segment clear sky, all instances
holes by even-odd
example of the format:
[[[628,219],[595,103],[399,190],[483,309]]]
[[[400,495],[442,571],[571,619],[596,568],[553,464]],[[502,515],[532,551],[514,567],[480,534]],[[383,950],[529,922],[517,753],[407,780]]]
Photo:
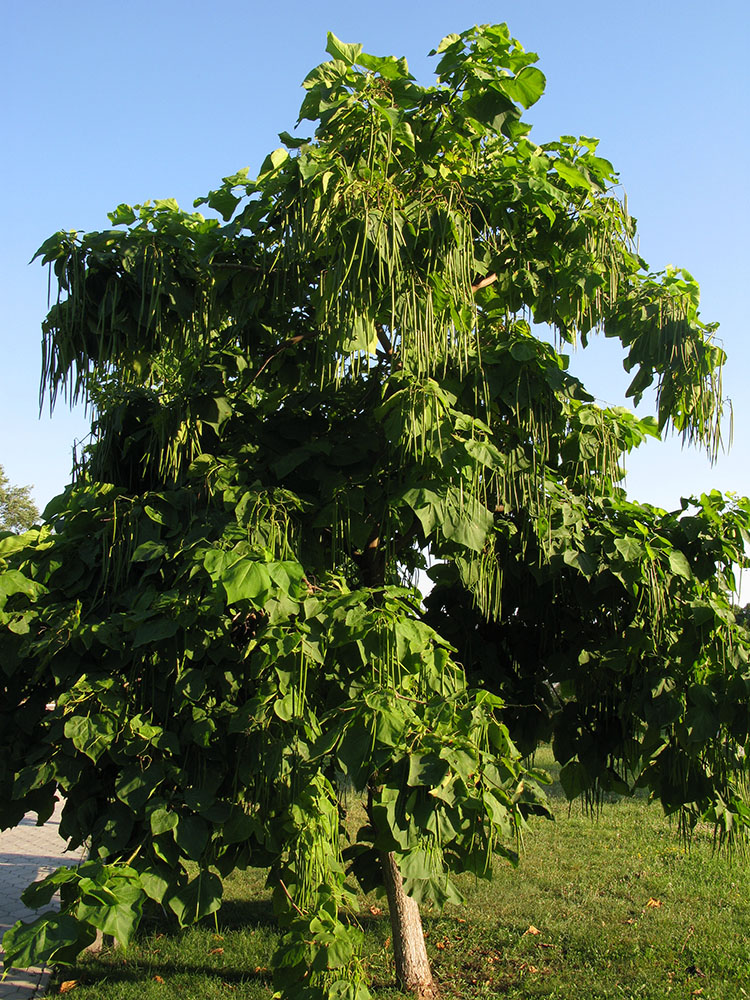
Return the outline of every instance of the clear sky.
[[[3,306],[0,328],[0,461],[13,484],[31,484],[41,507],[68,482],[72,441],[87,431],[85,416],[59,406],[53,418],[37,416],[41,321],[46,312],[47,276],[38,265],[27,266],[37,247],[56,229],[104,229],[115,205],[172,196],[185,206],[245,165],[255,172],[283,129],[292,130],[303,94],[300,84],[309,69],[323,60],[327,30],[376,54],[406,55],[413,73],[423,82],[432,81],[433,63],[426,55],[445,34],[479,23],[506,21],[526,49],[538,52],[548,92],[526,115],[538,143],[569,133],[600,137],[600,153],[615,163],[640,229],[640,250],[654,270],[671,263],[686,267],[702,282],[702,318],[721,322],[719,335],[729,355],[724,387],[734,404],[734,447],[712,469],[704,456],[682,450],[677,440],[650,444],[629,461],[628,489],[635,498],[673,508],[682,496],[714,488],[750,495],[750,343],[746,335],[750,273],[750,199],[746,174],[750,156],[747,57],[750,11],[747,0],[630,1],[626,6],[581,0],[524,0],[411,3],[383,0],[365,5],[337,0],[277,0],[273,3],[181,0],[67,0],[4,3],[0,19],[5,46],[1,65],[3,142],[0,170],[5,209],[0,246],[0,290]],[[608,403],[622,403],[627,380],[614,344],[598,339],[572,362],[592,393]]]

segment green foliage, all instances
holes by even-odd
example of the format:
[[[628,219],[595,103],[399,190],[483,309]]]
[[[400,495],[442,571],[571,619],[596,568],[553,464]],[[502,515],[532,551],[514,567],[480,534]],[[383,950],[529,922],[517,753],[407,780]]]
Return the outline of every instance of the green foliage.
[[[720,440],[722,352],[697,314],[697,286],[687,272],[648,273],[634,249],[634,224],[616,196],[614,170],[586,137],[536,146],[520,116],[543,93],[544,77],[504,26],[484,26],[442,40],[435,88],[418,86],[403,59],[374,57],[329,35],[329,60],[307,76],[300,119],[315,123],[315,134],[271,153],[254,181],[242,170],[202,199],[222,220],[181,211],[173,200],[116,209],[103,233],[56,233],[38,251],[61,287],[44,325],[43,377],[52,405],[60,392],[93,403],[93,437],[71,486],[46,508],[41,527],[0,539],[1,826],[14,825],[29,808],[48,816],[58,789],[66,801],[60,831],[75,846],[91,841],[92,865],[63,874],[63,912],[9,932],[5,961],[18,965],[36,955],[66,962],[99,928],[128,943],[145,905],[159,904],[185,927],[219,908],[224,875],[250,864],[267,868],[283,933],[274,960],[276,986],[288,997],[367,997],[351,877],[369,889],[382,881],[380,855],[394,854],[410,896],[442,906],[460,899],[456,875],[490,876],[493,853],[514,862],[527,815],[547,812],[539,775],[521,761],[540,741],[552,737],[566,793],[588,797],[645,786],[689,828],[705,816],[730,837],[749,823],[743,779],[748,737],[748,635],[732,616],[733,567],[744,564],[750,503],[711,492],[670,513],[631,503],[618,486],[625,454],[669,425],[714,452]],[[552,326],[558,347],[601,331],[623,342],[635,401],[656,382],[656,418],[598,406],[568,370],[564,355],[533,333],[531,321]],[[347,844],[342,819],[344,793],[363,797],[368,820]],[[435,585],[425,610],[412,583],[429,553]]]
[[[12,486],[9,481],[2,466],[0,464],[0,532],[11,531],[17,532],[25,530],[32,526],[39,517],[39,513],[30,494],[30,487],[26,486],[22,487]]]

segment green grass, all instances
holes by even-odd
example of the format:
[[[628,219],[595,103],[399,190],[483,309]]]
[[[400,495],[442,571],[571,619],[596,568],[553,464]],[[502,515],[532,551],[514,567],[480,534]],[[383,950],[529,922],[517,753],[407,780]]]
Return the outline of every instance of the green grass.
[[[463,880],[468,902],[466,908],[449,907],[443,915],[425,913],[428,948],[444,997],[567,1000],[693,1000],[750,1000],[750,862],[713,853],[710,831],[698,831],[689,854],[680,846],[675,829],[657,809],[638,799],[606,803],[596,822],[567,807],[555,785],[551,792],[556,822],[535,821],[518,870],[499,864],[492,883]],[[126,956],[112,949],[56,976],[51,993],[65,980],[77,980],[74,1000],[269,1000],[272,993],[268,968],[277,937],[262,871],[240,872],[229,881],[217,931],[212,923],[180,933],[155,923],[146,926]],[[377,1000],[393,1000],[404,995],[394,989],[387,915],[376,911],[385,905],[370,897],[363,901],[361,921],[366,931],[368,960]]]

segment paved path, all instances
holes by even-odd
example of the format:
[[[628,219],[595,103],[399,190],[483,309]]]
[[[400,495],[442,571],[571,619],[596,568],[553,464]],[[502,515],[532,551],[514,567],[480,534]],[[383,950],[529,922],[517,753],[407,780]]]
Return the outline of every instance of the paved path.
[[[60,806],[59,802],[55,813],[43,827],[36,827],[34,814],[27,816],[17,828],[0,833],[0,936],[19,919],[30,920],[35,915],[20,902],[20,894],[26,886],[50,873],[61,865],[75,863],[76,855],[64,853],[65,843],[58,834]],[[20,970],[12,969],[0,984],[0,1000],[26,1000],[42,993],[50,974],[44,969]]]

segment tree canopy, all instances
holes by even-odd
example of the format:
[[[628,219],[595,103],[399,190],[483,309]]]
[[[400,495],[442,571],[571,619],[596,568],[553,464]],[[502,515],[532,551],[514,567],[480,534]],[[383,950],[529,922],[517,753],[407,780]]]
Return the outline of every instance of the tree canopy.
[[[31,527],[39,517],[39,513],[31,495],[29,486],[13,486],[5,473],[4,469],[0,464],[0,531],[23,531]]]
[[[540,741],[551,740],[570,797],[646,787],[689,830],[703,818],[731,837],[750,820],[743,783],[749,727],[748,635],[732,615],[735,567],[745,565],[749,501],[709,492],[671,513],[627,499],[621,487],[623,458],[646,438],[671,430],[714,455],[721,443],[723,352],[699,314],[699,286],[685,270],[648,271],[612,166],[586,136],[536,144],[521,114],[542,95],[545,81],[535,59],[500,25],[474,28],[439,43],[436,85],[419,86],[403,59],[374,56],[328,35],[329,60],[308,74],[300,116],[311,136],[283,134],[255,180],[241,170],[198,201],[218,217],[183,211],[171,200],[117,208],[101,233],[57,232],[39,250],[60,286],[43,327],[43,385],[50,398],[85,399],[93,406],[93,442],[79,459],[73,483],[47,507],[41,528],[0,538],[0,647],[2,654],[0,825],[13,825],[29,809],[48,817],[58,789],[65,802],[60,831],[74,846],[90,840],[91,860],[51,876],[27,894],[37,906],[64,885],[64,909],[6,934],[6,962],[66,961],[102,930],[127,943],[145,905],[160,904],[185,926],[219,908],[222,877],[242,865],[266,866],[284,933],[275,961],[275,984],[287,997],[367,998],[353,878],[365,889],[386,885],[401,984],[429,995],[429,968],[415,971],[397,946],[414,932],[416,903],[459,901],[455,872],[490,877],[493,852],[516,863],[518,836],[529,814],[546,812],[543,779],[525,760]],[[653,388],[654,417],[599,405],[568,369],[563,349],[598,334],[620,340],[634,404]],[[343,789],[363,798],[367,821],[359,831],[347,829]],[[434,585],[424,605],[414,583],[426,569]]]

